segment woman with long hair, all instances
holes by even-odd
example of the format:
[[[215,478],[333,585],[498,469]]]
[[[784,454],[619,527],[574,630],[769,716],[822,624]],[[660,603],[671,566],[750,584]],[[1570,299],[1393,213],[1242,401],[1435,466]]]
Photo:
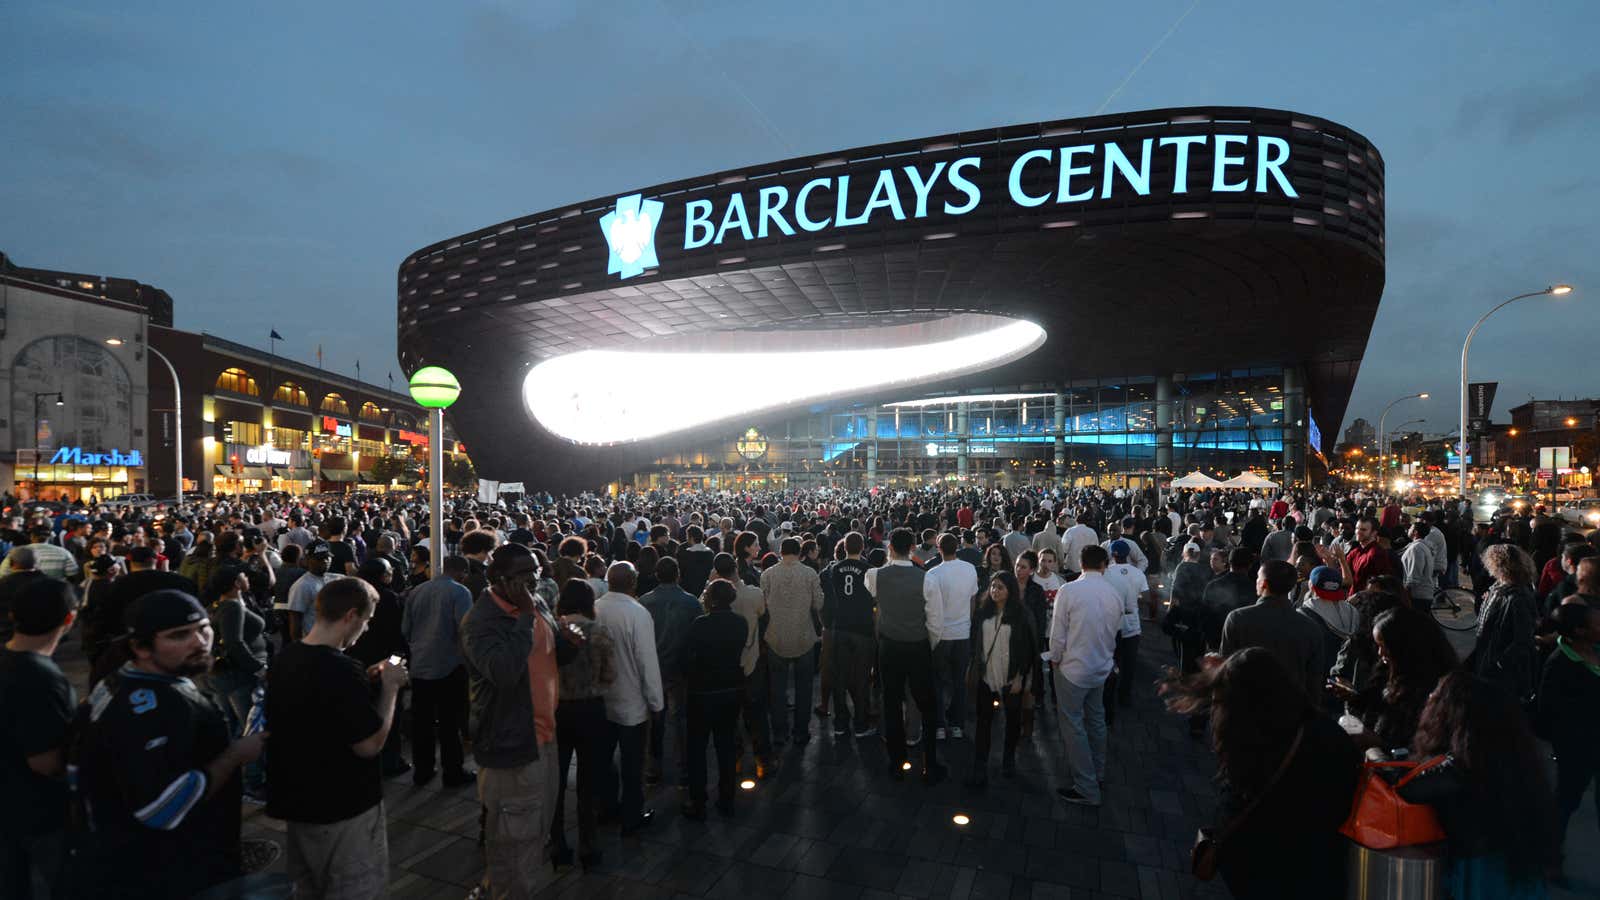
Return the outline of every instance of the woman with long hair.
[[[1346,702],[1351,713],[1361,719],[1367,731],[1355,737],[1358,744],[1385,749],[1405,748],[1411,745],[1424,706],[1441,679],[1460,665],[1457,654],[1437,623],[1427,614],[1406,606],[1396,606],[1379,615],[1372,629],[1372,636],[1385,678],[1357,692],[1347,681],[1333,681],[1333,692]]]
[[[987,585],[994,576],[1000,573],[1013,571],[1014,564],[1009,553],[1001,542],[988,545],[982,556],[983,563],[978,569],[978,580],[980,585]]]
[[[1008,778],[1015,776],[1015,753],[1020,738],[1023,701],[1036,675],[1040,643],[1032,615],[1023,602],[1021,589],[1014,574],[1002,570],[992,576],[977,614],[972,621],[969,645],[972,651],[971,666],[975,677],[975,713],[976,731],[973,770],[967,782],[969,786],[982,788],[987,784],[987,766],[995,712],[1002,707],[1006,716],[1001,774]]]
[[[560,782],[551,830],[551,861],[553,866],[570,865],[573,854],[567,841],[564,826],[564,805],[570,761],[577,755],[578,859],[586,870],[598,864],[602,856],[596,846],[597,791],[596,778],[602,778],[607,762],[604,758],[608,725],[605,714],[604,691],[616,678],[613,641],[607,628],[595,620],[595,591],[586,579],[573,577],[561,587],[556,610],[563,623],[574,625],[588,638],[572,659],[559,668],[559,700],[556,710],[556,723]]]
[[[1494,582],[1480,601],[1477,637],[1466,667],[1474,674],[1501,686],[1520,702],[1530,700],[1539,664],[1534,634],[1539,614],[1534,588],[1536,574],[1531,557],[1517,546],[1510,544],[1497,544],[1484,551],[1482,563]]]
[[[1433,805],[1446,832],[1449,860],[1447,894],[1455,900],[1531,900],[1546,897],[1545,870],[1557,859],[1554,806],[1542,758],[1516,697],[1499,685],[1460,669],[1442,679],[1423,709],[1412,748],[1417,761],[1440,760],[1399,789],[1404,800]]]
[[[201,600],[207,608],[215,637],[213,647],[214,661],[212,670],[205,678],[206,688],[224,711],[231,739],[239,739],[247,726],[257,686],[264,684],[269,660],[264,618],[252,610],[246,599],[250,588],[247,574],[241,566],[225,565],[216,569],[202,591]],[[258,762],[246,766],[243,771],[243,788],[251,802],[264,802],[265,767]]]
[[[1329,718],[1320,715],[1299,683],[1268,649],[1250,646],[1188,678],[1169,680],[1162,688],[1169,710],[1188,715],[1208,711],[1224,797],[1220,808],[1223,818],[1214,831],[1218,868],[1233,896],[1239,900],[1339,900],[1345,896],[1346,846],[1338,830],[1349,814],[1360,771],[1360,756],[1348,735]]]

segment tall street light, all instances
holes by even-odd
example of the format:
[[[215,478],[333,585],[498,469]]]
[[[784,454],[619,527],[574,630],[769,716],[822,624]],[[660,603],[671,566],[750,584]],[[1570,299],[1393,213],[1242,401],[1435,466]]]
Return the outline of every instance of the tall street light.
[[[145,349],[164,363],[172,380],[174,395],[174,437],[175,459],[175,507],[181,507],[183,503],[183,444],[181,388],[175,368],[170,360],[165,354],[146,342]],[[113,336],[105,339],[105,343],[114,347],[121,347],[127,342],[119,337]]]
[[[430,470],[429,485],[430,516],[429,529],[430,577],[437,576],[442,570],[443,536],[443,440],[444,410],[455,402],[461,391],[460,383],[454,375],[442,367],[428,366],[417,370],[409,379],[409,392],[417,404],[431,411],[431,425],[429,465]]]
[[[1409,394],[1398,398],[1388,404],[1380,414],[1379,435],[1380,444],[1379,451],[1379,466],[1381,479],[1386,461],[1386,454],[1385,450],[1387,434],[1384,424],[1387,414],[1395,405],[1406,400],[1417,399],[1427,400],[1430,396],[1427,391],[1414,394]]]
[[[1459,495],[1464,498],[1467,494],[1468,474],[1467,456],[1468,444],[1468,355],[1474,336],[1485,321],[1496,312],[1516,301],[1539,296],[1564,296],[1572,291],[1572,286],[1564,284],[1557,284],[1538,291],[1521,294],[1505,300],[1482,315],[1471,328],[1464,342],[1461,357],[1460,386],[1460,428],[1458,446],[1459,480]]]
[[[40,405],[40,400],[54,393],[56,406],[61,407],[65,405],[63,392],[35,392],[33,396],[34,412],[34,437],[35,441],[34,456],[33,490],[35,500],[41,499],[38,470],[39,442],[39,434],[41,418]]]

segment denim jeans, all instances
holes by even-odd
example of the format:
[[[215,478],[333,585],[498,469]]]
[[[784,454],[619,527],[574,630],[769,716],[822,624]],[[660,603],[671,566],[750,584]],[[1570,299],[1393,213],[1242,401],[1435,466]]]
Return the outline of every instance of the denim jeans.
[[[1103,697],[1104,682],[1090,687],[1081,687],[1074,684],[1057,671],[1057,692],[1060,710],[1066,722],[1063,737],[1067,759],[1075,790],[1094,804],[1100,801],[1099,781],[1104,777],[1107,737]]]
[[[777,744],[787,743],[792,730],[795,737],[809,736],[809,720],[812,714],[814,668],[814,655],[809,651],[797,657],[789,658],[780,656],[767,647],[764,651],[767,660],[769,681],[768,703],[772,726],[772,739]],[[786,690],[791,674],[794,680],[794,706],[791,717],[786,718],[787,706]]]
[[[933,647],[933,674],[935,697],[936,728],[964,728],[967,706],[966,676],[970,661],[969,639],[954,640],[941,640],[937,647]]]

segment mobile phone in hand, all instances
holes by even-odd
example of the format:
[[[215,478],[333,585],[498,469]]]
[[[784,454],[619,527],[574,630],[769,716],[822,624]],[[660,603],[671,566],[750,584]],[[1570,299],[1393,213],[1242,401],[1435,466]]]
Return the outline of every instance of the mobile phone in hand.
[[[403,662],[402,656],[397,655],[391,655],[388,659],[388,664],[395,666],[400,666]]]

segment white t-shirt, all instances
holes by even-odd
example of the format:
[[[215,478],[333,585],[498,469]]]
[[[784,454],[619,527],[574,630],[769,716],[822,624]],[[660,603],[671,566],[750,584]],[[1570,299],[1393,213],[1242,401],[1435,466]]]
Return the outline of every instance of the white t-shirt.
[[[1138,602],[1140,596],[1148,587],[1148,582],[1143,572],[1132,564],[1111,562],[1107,568],[1104,578],[1118,588],[1123,600],[1123,613],[1120,633],[1121,637],[1131,637],[1140,635],[1141,631]]]

